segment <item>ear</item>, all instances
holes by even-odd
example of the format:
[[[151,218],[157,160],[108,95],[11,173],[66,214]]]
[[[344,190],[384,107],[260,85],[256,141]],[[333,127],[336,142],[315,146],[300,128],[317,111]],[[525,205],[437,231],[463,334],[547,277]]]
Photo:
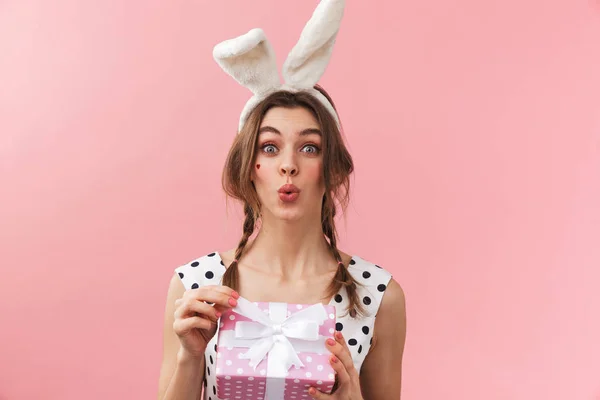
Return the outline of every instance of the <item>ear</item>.
[[[322,0],[317,7],[302,32],[298,42],[289,54],[283,66],[283,76],[286,84],[297,89],[311,89],[319,80],[325,71],[330,60],[333,48],[343,15],[345,4],[345,0]]]
[[[255,28],[245,34],[235,38],[224,41],[215,46],[213,50],[213,57],[223,70],[231,76],[239,83],[250,90],[253,94],[261,94],[279,86],[280,84],[275,55],[271,45],[261,29]]]

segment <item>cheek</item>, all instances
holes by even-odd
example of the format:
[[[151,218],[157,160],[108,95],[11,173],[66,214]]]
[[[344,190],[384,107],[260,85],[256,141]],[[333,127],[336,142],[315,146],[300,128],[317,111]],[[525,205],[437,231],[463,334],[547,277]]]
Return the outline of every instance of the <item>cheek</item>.
[[[256,179],[260,181],[269,181],[276,172],[276,169],[274,173],[273,165],[270,165],[269,160],[265,160],[257,159],[254,163],[253,174]]]
[[[308,180],[315,182],[319,182],[323,179],[322,172],[323,167],[322,166],[322,162],[318,162],[320,163],[314,163],[307,166],[305,166],[305,175]]]

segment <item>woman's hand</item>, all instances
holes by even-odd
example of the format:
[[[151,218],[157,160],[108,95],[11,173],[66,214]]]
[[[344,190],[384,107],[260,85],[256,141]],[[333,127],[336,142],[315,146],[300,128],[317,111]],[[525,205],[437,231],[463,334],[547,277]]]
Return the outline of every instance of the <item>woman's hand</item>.
[[[347,400],[363,400],[360,387],[359,379],[359,375],[354,366],[350,351],[341,332],[336,331],[334,336],[336,340],[330,339],[326,339],[326,344],[332,354],[330,358],[330,363],[335,371],[337,378],[337,387],[332,394],[325,394],[317,390],[313,387],[309,388],[308,392],[314,399]]]
[[[201,359],[209,342],[216,332],[217,322],[224,311],[236,306],[240,294],[225,286],[204,286],[197,289],[187,290],[181,298],[175,301],[176,309],[174,314],[175,318],[173,328],[181,343],[180,355],[194,359]]]

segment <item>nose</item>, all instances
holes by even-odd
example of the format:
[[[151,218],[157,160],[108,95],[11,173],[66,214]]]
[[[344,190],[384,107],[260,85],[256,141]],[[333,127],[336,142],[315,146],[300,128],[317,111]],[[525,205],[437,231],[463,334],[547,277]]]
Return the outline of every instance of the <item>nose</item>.
[[[290,163],[283,163],[281,167],[281,173],[284,175],[294,176],[297,174],[298,168],[294,165]]]

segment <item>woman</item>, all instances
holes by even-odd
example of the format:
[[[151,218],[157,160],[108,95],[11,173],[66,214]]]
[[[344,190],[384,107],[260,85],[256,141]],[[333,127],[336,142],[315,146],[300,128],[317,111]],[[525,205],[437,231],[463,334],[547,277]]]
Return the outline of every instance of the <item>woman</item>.
[[[250,64],[264,72],[270,70],[262,89],[252,88],[255,95],[248,103],[240,120],[240,129],[230,150],[223,173],[223,186],[226,193],[244,204],[245,218],[242,238],[236,247],[227,251],[210,253],[178,267],[170,283],[165,310],[163,362],[160,375],[158,400],[199,399],[204,386],[204,400],[218,400],[215,381],[216,329],[220,315],[236,305],[240,296],[251,301],[311,304],[320,303],[335,306],[337,317],[336,331],[325,343],[331,354],[330,363],[336,374],[336,384],[331,394],[324,394],[311,387],[307,394],[316,399],[371,400],[396,400],[400,398],[402,360],[406,331],[405,301],[403,290],[386,270],[356,255],[352,256],[338,249],[335,223],[336,199],[342,209],[348,205],[349,177],[353,170],[353,161],[343,142],[338,114],[330,97],[316,82],[324,69],[322,55],[331,51],[333,40],[323,40],[323,29],[317,29],[320,37],[312,37],[305,31],[298,46],[286,61],[286,84],[283,88],[273,84],[273,55],[261,32],[251,32],[243,38],[243,46],[229,42],[226,49],[216,49],[214,58],[241,83],[248,87],[256,83],[241,76]],[[321,3],[313,18],[330,26],[341,2],[333,0]],[[321,47],[309,46],[319,59],[312,60],[300,51],[307,48],[305,40],[321,43]],[[301,72],[293,58],[303,58]],[[313,77],[300,83],[294,76]],[[243,56],[250,53],[251,57],[245,62]],[[336,26],[330,33],[335,38]]]

